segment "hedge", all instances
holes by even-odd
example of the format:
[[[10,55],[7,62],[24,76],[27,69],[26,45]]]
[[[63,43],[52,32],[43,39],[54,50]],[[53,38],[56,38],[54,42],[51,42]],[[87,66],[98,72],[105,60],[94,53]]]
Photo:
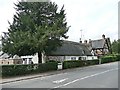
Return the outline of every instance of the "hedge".
[[[99,64],[99,60],[97,59],[93,60],[87,60],[82,62],[86,62],[85,63],[86,66]]]
[[[107,63],[111,62],[120,61],[120,55],[118,54],[116,55],[112,55],[106,56],[99,58],[101,59],[101,63]]]
[[[86,66],[99,64],[99,60],[88,60],[84,61],[80,60],[73,60],[69,61],[64,61],[63,64],[63,69],[73,68],[78,67]]]
[[[117,54],[116,57],[116,61],[120,61],[120,54]]]
[[[40,65],[36,64],[34,67],[34,71],[35,73],[38,72],[44,72],[53,70],[57,70],[57,62],[47,62],[49,63],[39,64]],[[35,67],[36,67],[36,68],[35,69]]]
[[[1,72],[2,77],[6,77],[17,76],[29,74],[38,73],[44,72],[48,71],[57,70],[57,63],[55,62],[48,62],[50,63],[38,64],[24,65],[3,65],[1,66],[2,68],[0,72]]]
[[[48,71],[57,70],[58,64],[58,62],[54,61],[47,61],[49,62],[43,64],[39,64],[23,65],[2,65],[0,71],[1,72],[0,76],[5,77],[17,76],[29,74],[39,73]],[[99,60],[71,60],[69,61],[64,61],[63,64],[63,69],[64,69],[79,67],[93,65],[99,64]],[[113,55],[105,56],[101,58],[99,59],[101,59],[101,63],[105,63],[117,61],[120,61],[120,54],[116,54],[118,55]]]

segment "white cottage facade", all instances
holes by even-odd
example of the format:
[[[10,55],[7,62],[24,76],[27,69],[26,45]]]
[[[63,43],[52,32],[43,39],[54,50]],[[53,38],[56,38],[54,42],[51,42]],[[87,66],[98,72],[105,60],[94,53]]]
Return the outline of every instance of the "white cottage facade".
[[[63,41],[63,43],[61,47],[58,47],[56,51],[54,51],[47,55],[47,60],[63,61],[70,60],[89,60],[98,59],[97,56],[92,55],[90,51],[86,46],[86,45],[75,42],[69,41]]]

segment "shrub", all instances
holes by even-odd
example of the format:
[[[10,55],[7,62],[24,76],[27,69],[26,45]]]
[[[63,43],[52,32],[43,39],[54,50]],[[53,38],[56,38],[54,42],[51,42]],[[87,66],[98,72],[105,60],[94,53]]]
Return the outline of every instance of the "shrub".
[[[70,61],[64,61],[63,64],[63,69],[72,68],[73,68],[77,67],[82,66],[82,62],[77,60],[74,60]]]
[[[57,63],[55,62],[48,62],[50,63],[38,64],[24,65],[2,65],[2,67],[1,71],[2,77],[7,77],[14,76],[23,75],[37,73],[49,71],[53,70],[57,70]]]
[[[101,63],[107,63],[117,61],[117,56],[115,55],[108,55],[110,56],[105,56],[101,58]]]
[[[119,54],[117,55],[116,56],[116,61],[120,61],[120,54]]]
[[[63,69],[72,68],[86,66],[99,64],[99,60],[85,60],[87,61],[81,60],[73,60],[69,61],[64,61],[63,64]]]
[[[2,74],[3,78],[5,76],[14,76],[18,75],[27,74],[31,72],[30,69],[29,71],[27,67],[30,65],[2,65]]]
[[[53,70],[57,70],[57,62],[49,62],[47,63],[39,64],[37,69],[33,71],[36,72],[44,72]]]
[[[99,60],[97,59],[93,60],[87,60],[86,63],[87,66],[92,65],[94,65],[99,64]]]

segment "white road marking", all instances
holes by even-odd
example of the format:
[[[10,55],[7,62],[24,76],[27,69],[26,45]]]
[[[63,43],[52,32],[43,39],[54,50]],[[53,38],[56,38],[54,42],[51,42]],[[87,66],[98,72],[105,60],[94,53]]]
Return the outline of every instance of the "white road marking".
[[[54,87],[52,88],[58,88],[69,85],[70,84],[74,83],[81,80],[89,78],[95,76],[103,74],[111,71],[118,70],[118,68],[114,68],[116,69],[112,69],[108,70],[98,73],[92,75],[86,76],[85,77],[74,80],[65,84]]]
[[[46,76],[41,77],[41,81],[42,80],[53,77],[54,76],[65,75],[69,73],[60,73],[58,74],[57,74]],[[39,77],[38,79],[40,79]]]
[[[59,73],[57,74],[56,74],[48,76],[44,76],[31,79],[29,79],[30,80],[38,80],[36,79],[44,80],[48,78],[50,78],[54,76],[65,75],[69,73]],[[10,82],[6,83],[1,84],[4,85],[14,83],[25,81],[29,81],[28,80],[27,78],[27,80],[23,80],[12,82],[8,83]]]
[[[59,83],[63,82],[69,78],[66,78],[64,79],[53,81],[53,83]]]

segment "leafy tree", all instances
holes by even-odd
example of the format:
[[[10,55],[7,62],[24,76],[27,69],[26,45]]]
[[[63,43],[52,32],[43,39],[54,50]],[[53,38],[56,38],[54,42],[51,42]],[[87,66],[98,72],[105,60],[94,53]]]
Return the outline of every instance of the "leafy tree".
[[[38,52],[39,62],[40,63],[42,62],[41,57],[41,53],[44,52],[47,54],[54,50],[59,46],[60,46],[62,42],[61,38],[68,38],[68,36],[66,36],[66,32],[68,31],[69,27],[67,27],[67,23],[65,18],[66,14],[65,15],[64,5],[58,12],[58,8],[56,4],[51,2],[20,2],[17,4],[15,4],[16,8],[16,15],[14,15],[13,20],[13,24],[9,23],[10,25],[9,29],[8,30],[9,32],[5,34],[2,38],[2,43],[3,49],[2,47],[3,52],[7,53],[12,56],[16,54],[20,56],[25,55],[32,55]]]
[[[119,53],[120,55],[120,39],[116,40],[115,39],[112,43],[112,51],[115,53]]]
[[[120,39],[118,39],[118,52],[120,55]]]

